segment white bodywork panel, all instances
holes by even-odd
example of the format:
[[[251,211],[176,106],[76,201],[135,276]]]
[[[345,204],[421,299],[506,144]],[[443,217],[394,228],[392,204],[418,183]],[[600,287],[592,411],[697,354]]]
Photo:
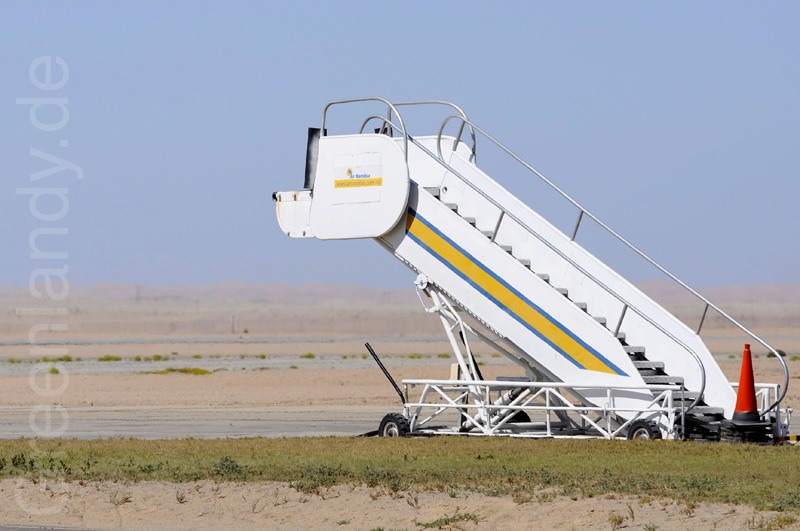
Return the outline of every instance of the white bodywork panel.
[[[374,238],[383,235],[395,226],[404,212],[407,204],[409,191],[409,175],[403,151],[396,142],[386,135],[375,134],[326,137],[321,137],[319,144],[319,153],[313,192],[314,196],[310,212],[310,228],[316,238],[326,240],[335,239]]]
[[[278,192],[275,195],[277,217],[280,228],[287,236],[295,238],[305,238],[314,237],[310,227],[310,212],[312,201],[312,193],[309,189],[300,191]]]

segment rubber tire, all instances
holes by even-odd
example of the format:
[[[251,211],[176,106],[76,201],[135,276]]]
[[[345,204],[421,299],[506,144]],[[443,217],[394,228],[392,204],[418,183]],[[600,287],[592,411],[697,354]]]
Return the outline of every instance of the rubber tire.
[[[527,423],[531,422],[529,415],[524,411],[517,411],[511,418],[508,423]]]
[[[401,414],[395,413],[390,413],[385,415],[380,424],[379,431],[379,436],[384,437],[404,437],[408,435],[410,431],[410,425],[408,419]]]
[[[632,440],[650,440],[661,439],[661,434],[660,430],[654,422],[643,420],[637,420],[632,423],[628,430],[627,439]]]

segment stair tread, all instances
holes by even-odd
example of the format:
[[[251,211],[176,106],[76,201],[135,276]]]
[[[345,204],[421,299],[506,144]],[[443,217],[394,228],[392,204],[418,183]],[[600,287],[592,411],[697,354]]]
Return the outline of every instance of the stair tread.
[[[684,391],[683,398],[688,401],[692,401],[699,397],[699,393],[697,392]],[[682,396],[680,391],[673,391],[673,400],[680,400]]]
[[[499,244],[499,247],[503,250],[509,253],[513,252],[512,251],[512,246],[503,244]]]
[[[679,376],[665,375],[656,375],[654,376],[644,376],[642,377],[645,383],[652,384],[684,384],[684,378]]]
[[[550,279],[550,278],[549,274],[545,273],[537,273],[537,276],[544,281],[548,283],[549,283]]]
[[[656,361],[632,361],[633,365],[638,369],[664,369],[664,363]]]
[[[493,236],[494,232],[490,230],[481,230],[481,233],[485,236],[489,238],[490,238]]]
[[[425,191],[426,191],[435,197],[439,197],[441,193],[441,191],[440,187],[423,187]]]
[[[450,209],[456,211],[458,210],[458,204],[454,203],[450,203],[444,202],[443,204]]]
[[[562,295],[567,296],[569,292],[568,293],[568,289],[564,288],[555,288],[557,292],[561,294]]]
[[[608,322],[607,321],[605,317],[601,317],[595,316],[593,317],[599,324],[604,325]]]
[[[526,267],[530,267],[531,263],[530,259],[524,258],[517,258],[517,259],[520,263]]]
[[[580,309],[584,311],[587,311],[588,307],[588,304],[584,302],[575,302],[574,304]]]
[[[646,348],[643,346],[625,346],[623,347],[626,353],[631,354],[643,354],[646,352]]]
[[[476,224],[476,218],[474,217],[464,217],[463,219],[473,226]]]

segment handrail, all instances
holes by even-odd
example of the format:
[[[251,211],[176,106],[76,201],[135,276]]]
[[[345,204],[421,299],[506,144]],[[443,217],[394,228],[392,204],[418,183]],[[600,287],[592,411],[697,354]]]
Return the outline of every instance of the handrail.
[[[699,402],[705,390],[706,382],[706,375],[704,366],[696,352],[682,341],[628,301],[584,268],[565,253],[539,234],[518,217],[504,208],[501,204],[478,187],[442,159],[441,155],[438,157],[412,138],[412,143],[425,152],[437,162],[460,179],[477,193],[500,210],[503,215],[507,216],[525,228],[551,250],[560,256],[597,285],[633,311],[684,349],[695,359],[699,369],[701,380],[701,386],[698,395],[690,405],[682,410],[682,416],[692,410]],[[441,129],[438,146],[440,154]],[[484,132],[476,127],[479,132]]]
[[[371,115],[364,119],[359,130],[359,134],[364,134],[364,130],[366,126],[370,121],[374,120],[378,120],[383,122],[384,126],[389,126],[394,127],[394,124],[386,117],[379,115]]]
[[[441,149],[441,140],[444,129],[449,122],[453,119],[469,122],[470,127],[479,132],[553,189],[579,210],[579,217],[573,235],[573,241],[577,233],[582,217],[586,215],[619,241],[650,264],[686,290],[695,297],[706,304],[703,318],[697,331],[698,336],[709,307],[713,309],[729,322],[773,353],[783,366],[784,372],[784,385],[780,397],[761,414],[765,414],[773,409],[782,401],[786,394],[789,382],[789,372],[787,364],[776,350],[762,339],[691,287],[635,246],[575,200],[541,173],[526,162],[498,140],[481,128],[458,115],[452,115],[444,120],[438,134],[437,147],[439,158],[443,160]],[[599,285],[603,285],[592,277]],[[644,316],[633,308],[640,316]],[[612,295],[616,294],[607,289]]]
[[[416,101],[393,102],[394,107],[405,106],[434,105],[441,105],[450,107],[456,110],[464,119],[455,138],[453,146],[454,151],[461,139],[465,125],[469,127],[472,144],[470,161],[473,162],[476,160],[476,152],[477,148],[475,131],[466,114],[459,106],[451,102],[443,100],[420,100]],[[388,118],[391,122],[391,111],[390,109]]]
[[[321,135],[325,137],[327,113],[330,107],[343,104],[373,101],[381,102],[387,105],[390,111],[394,111],[395,114],[397,114],[404,140],[404,152],[406,164],[408,161],[408,144],[409,136],[406,130],[405,124],[402,117],[398,112],[394,105],[389,101],[383,98],[373,97],[368,98],[364,98],[341,100],[335,100],[328,103],[325,107],[323,113],[321,131]]]

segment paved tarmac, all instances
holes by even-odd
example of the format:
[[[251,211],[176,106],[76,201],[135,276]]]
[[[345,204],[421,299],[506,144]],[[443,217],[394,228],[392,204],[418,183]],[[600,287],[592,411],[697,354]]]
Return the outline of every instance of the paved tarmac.
[[[141,439],[257,437],[345,436],[360,435],[377,429],[381,419],[391,409],[384,406],[292,406],[270,407],[208,407],[141,406],[137,407],[72,407],[35,410],[29,407],[0,407],[0,438],[35,437],[39,438],[62,437],[85,439],[128,437]]]
[[[123,437],[153,440],[175,438],[210,438],[336,436],[355,436],[377,430],[382,417],[388,412],[400,412],[400,407],[374,406],[338,406],[213,407],[177,406],[83,407],[53,408],[8,407],[0,408],[0,439],[62,437],[84,439]],[[800,419],[794,417],[789,430],[794,434],[800,433]]]

